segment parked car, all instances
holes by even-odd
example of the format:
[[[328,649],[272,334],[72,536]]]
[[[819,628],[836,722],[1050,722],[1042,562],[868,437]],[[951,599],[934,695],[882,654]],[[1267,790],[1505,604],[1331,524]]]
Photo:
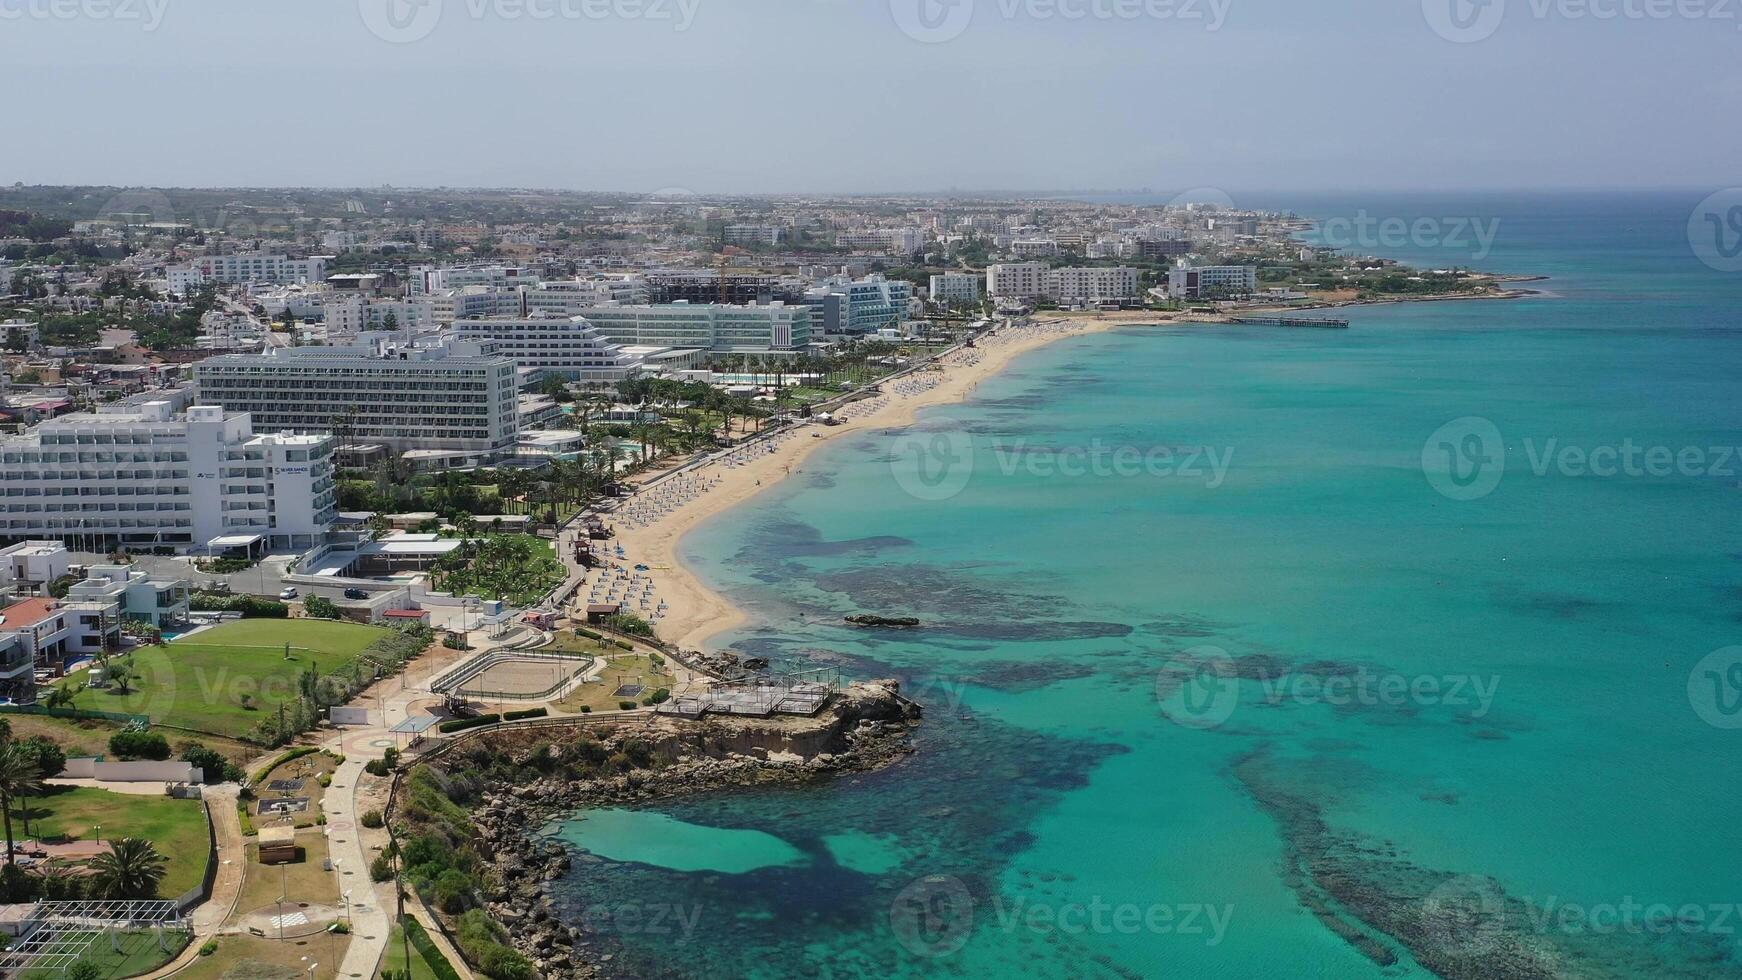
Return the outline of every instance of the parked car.
[[[292,587],[283,589],[278,596],[282,600],[289,600],[296,599],[299,593],[296,588]]]
[[[369,598],[369,593],[365,590],[353,587],[345,589],[343,594],[345,599],[352,600],[364,600]]]

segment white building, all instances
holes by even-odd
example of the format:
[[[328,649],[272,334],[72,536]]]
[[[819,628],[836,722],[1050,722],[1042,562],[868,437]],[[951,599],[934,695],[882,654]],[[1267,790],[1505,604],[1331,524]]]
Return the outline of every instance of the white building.
[[[26,434],[0,440],[0,538],[69,541],[86,548],[112,547],[202,549],[217,539],[281,549],[307,549],[323,541],[336,512],[331,437],[255,434],[251,417],[215,406],[195,406],[182,419],[172,415],[168,402],[144,403],[134,414],[73,414],[43,423]]]
[[[610,342],[644,347],[697,348],[717,353],[777,353],[802,351],[810,342],[813,328],[812,311],[808,306],[781,303],[733,305],[679,303],[647,305],[609,304],[584,309],[581,314]]]
[[[977,305],[980,301],[980,278],[976,275],[965,273],[948,273],[931,276],[929,289],[931,301],[945,305]]]
[[[1170,296],[1177,299],[1197,299],[1247,296],[1257,290],[1257,269],[1251,266],[1181,266],[1170,270],[1168,289]]]
[[[894,228],[890,229],[871,229],[842,232],[837,235],[836,246],[860,250],[883,251],[898,254],[909,254],[919,250],[927,239],[926,232],[917,228]]]
[[[189,609],[188,599],[191,582],[175,579],[156,579],[128,565],[93,566],[87,571],[85,579],[72,585],[67,596],[69,602],[86,602],[115,605],[122,619],[142,622],[159,627],[186,620]]]
[[[1009,248],[1010,253],[1019,258],[1051,257],[1060,254],[1060,246],[1057,241],[1050,239],[1021,239],[1012,242]]]
[[[1128,267],[1082,267],[1050,270],[1047,276],[1046,297],[1064,305],[1082,305],[1131,299],[1138,295],[1139,273],[1137,269]]]
[[[1066,305],[1077,305],[1129,299],[1138,296],[1139,272],[1130,267],[1084,267],[1052,269],[1041,263],[1008,263],[991,266],[988,270],[988,290],[995,299],[1025,299],[1044,298]]]
[[[785,229],[775,225],[730,224],[725,226],[723,236],[726,244],[745,246],[775,246],[782,243]]]
[[[493,341],[497,352],[512,359],[518,368],[585,383],[614,383],[640,372],[640,360],[626,353],[621,346],[604,336],[586,317],[534,314],[530,316],[456,320],[452,325],[456,336],[474,341]]]
[[[377,331],[399,331],[414,334],[434,330],[437,326],[434,303],[427,297],[401,301],[353,295],[334,294],[328,296],[324,305],[325,332],[329,343],[350,340],[363,333]]]
[[[1005,263],[990,265],[987,272],[987,291],[995,299],[1018,298],[1033,298],[1043,296],[1046,291],[1048,266],[1043,263]]]
[[[813,308],[824,334],[858,336],[897,326],[908,316],[913,299],[913,284],[900,280],[890,280],[879,273],[856,280],[846,276],[834,277],[806,292],[805,302]]]
[[[416,266],[409,269],[408,290],[410,295],[415,296],[471,286],[482,286],[494,289],[507,289],[520,286],[534,286],[541,280],[535,271],[523,267],[500,265],[482,265],[457,267]]]
[[[321,282],[325,279],[328,256],[313,256],[303,259],[294,259],[282,254],[256,252],[225,255],[196,257],[186,264],[165,269],[170,291],[184,295],[196,288],[209,283],[220,284],[259,283],[285,284]]]
[[[427,450],[470,454],[485,460],[513,452],[518,428],[516,363],[488,345],[467,341],[423,346],[395,344],[389,335],[364,334],[355,345],[275,349],[265,354],[228,355],[206,359],[193,366],[199,403],[251,414],[260,426],[294,432],[337,433],[349,446],[376,444],[397,452]]]
[[[40,326],[37,322],[20,319],[8,319],[0,322],[0,349],[21,352],[32,350],[40,346]]]

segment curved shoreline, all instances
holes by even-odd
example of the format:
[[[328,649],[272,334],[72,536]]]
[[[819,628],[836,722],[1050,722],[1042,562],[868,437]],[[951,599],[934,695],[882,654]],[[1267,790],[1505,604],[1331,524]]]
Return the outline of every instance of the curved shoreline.
[[[740,505],[791,476],[803,473],[802,464],[821,448],[844,435],[911,425],[923,409],[964,401],[981,382],[1002,372],[1015,358],[1063,339],[1107,331],[1123,326],[1168,322],[1151,312],[1140,316],[1065,316],[1020,327],[1004,327],[972,349],[958,351],[941,361],[945,377],[929,389],[904,397],[885,388],[875,408],[858,411],[840,426],[807,425],[750,461],[734,467],[715,462],[696,472],[719,478],[718,484],[645,528],[616,525],[617,538],[631,562],[648,563],[659,575],[659,594],[669,607],[657,630],[661,637],[681,648],[709,651],[708,643],[747,622],[750,616],[703,582],[681,556],[682,538],[705,521]],[[869,404],[861,401],[845,411]]]

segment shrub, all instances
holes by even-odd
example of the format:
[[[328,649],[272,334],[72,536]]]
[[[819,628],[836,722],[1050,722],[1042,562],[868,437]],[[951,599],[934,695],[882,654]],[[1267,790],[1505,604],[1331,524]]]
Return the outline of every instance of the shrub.
[[[463,872],[451,868],[442,872],[437,878],[432,889],[435,904],[443,911],[451,915],[459,914],[468,908],[472,891],[472,882],[470,877]]]
[[[371,829],[378,829],[384,826],[384,821],[382,813],[378,810],[370,810],[362,814],[361,823],[364,828]]]
[[[382,853],[373,859],[369,868],[371,880],[375,882],[385,882],[394,878],[394,865],[391,856],[386,853]]]
[[[498,723],[501,721],[501,715],[493,713],[465,719],[455,719],[438,724],[438,731],[445,734]]]
[[[630,711],[635,710],[637,706],[636,702],[629,700],[619,701],[619,709],[626,711]]]
[[[336,603],[326,597],[317,595],[308,597],[304,602],[304,610],[309,617],[330,620],[337,620],[342,618],[342,613]]]
[[[582,705],[580,708],[581,713],[586,714],[590,714],[593,710],[592,706],[588,705]]]
[[[109,750],[124,760],[142,759],[156,761],[163,761],[170,758],[170,746],[163,734],[130,728],[114,734],[109,741]]]
[[[180,759],[201,768],[207,783],[226,782],[240,782],[244,775],[239,766],[231,762],[218,752],[198,742],[183,743]]]
[[[96,963],[88,959],[81,958],[65,970],[64,974],[65,980],[101,980],[105,972]]]
[[[577,635],[594,640],[601,640],[603,635],[598,632],[582,627],[577,627],[574,631]]]
[[[190,598],[189,607],[191,611],[208,612],[238,612],[245,618],[288,618],[290,608],[283,602],[247,595],[206,592],[195,592]]]
[[[218,950],[218,943],[216,939],[208,939],[199,947],[198,954],[201,956],[211,956]]]
[[[504,721],[511,721],[548,717],[548,709],[541,707],[537,708],[508,712],[503,715]]]
[[[670,700],[671,694],[668,688],[660,688],[643,698],[642,704],[649,707],[660,704]]]
[[[299,747],[284,752],[255,773],[251,781],[257,783],[262,782],[271,771],[291,761],[320,751],[319,747]]]

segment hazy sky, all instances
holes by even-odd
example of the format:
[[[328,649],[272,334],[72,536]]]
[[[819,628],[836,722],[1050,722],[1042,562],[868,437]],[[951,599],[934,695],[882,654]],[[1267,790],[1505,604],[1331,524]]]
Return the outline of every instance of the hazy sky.
[[[0,83],[7,94],[0,182],[184,185],[511,185],[633,191],[764,192],[1180,187],[1345,189],[1588,186],[1730,186],[1742,180],[1742,0],[1365,0],[0,0]]]

